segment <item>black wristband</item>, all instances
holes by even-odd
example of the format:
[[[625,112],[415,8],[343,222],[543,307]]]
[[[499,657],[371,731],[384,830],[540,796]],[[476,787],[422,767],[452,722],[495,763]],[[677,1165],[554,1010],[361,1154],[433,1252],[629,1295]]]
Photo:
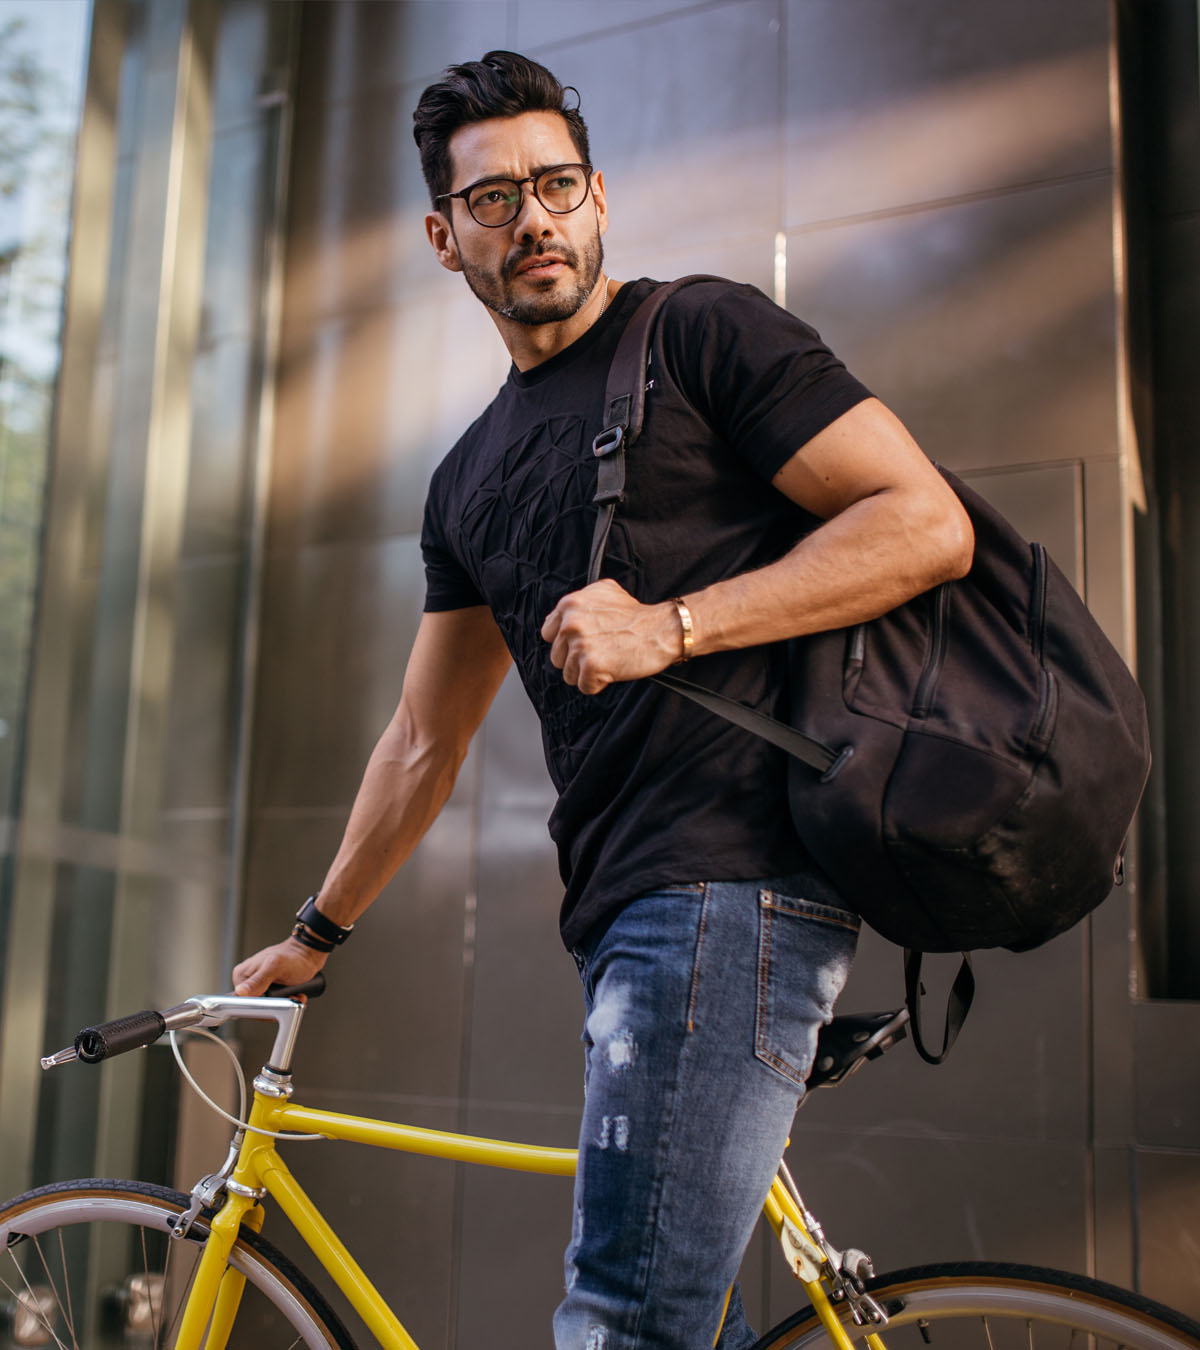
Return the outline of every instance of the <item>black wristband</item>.
[[[316,936],[334,946],[341,946],[353,930],[354,925],[343,927],[331,920],[318,909],[316,903],[318,896],[314,894],[308,898],[297,912],[296,919]]]
[[[326,942],[310,931],[304,924],[297,922],[291,933],[291,937],[309,949],[325,954],[331,953],[335,949],[334,944]]]

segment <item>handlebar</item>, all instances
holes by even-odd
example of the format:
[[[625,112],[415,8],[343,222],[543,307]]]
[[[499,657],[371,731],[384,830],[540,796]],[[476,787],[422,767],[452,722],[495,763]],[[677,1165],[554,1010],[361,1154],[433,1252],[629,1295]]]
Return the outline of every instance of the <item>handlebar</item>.
[[[76,1057],[86,1063],[93,1064],[111,1056],[147,1046],[161,1037],[167,1029],[162,1012],[147,1010],[80,1030],[75,1037],[74,1046]]]
[[[240,998],[236,995],[198,996],[165,1011],[146,1010],[81,1029],[75,1038],[73,1045],[41,1060],[42,1069],[49,1069],[76,1060],[92,1064],[125,1052],[149,1046],[170,1030],[180,1030],[200,1026],[215,1026],[242,1017],[258,1020],[275,1020],[279,1029],[271,1063],[282,1070],[288,1064],[303,1005],[293,1000],[319,997],[327,987],[324,972],[318,971],[312,978],[298,985],[271,985],[263,996],[256,998]]]

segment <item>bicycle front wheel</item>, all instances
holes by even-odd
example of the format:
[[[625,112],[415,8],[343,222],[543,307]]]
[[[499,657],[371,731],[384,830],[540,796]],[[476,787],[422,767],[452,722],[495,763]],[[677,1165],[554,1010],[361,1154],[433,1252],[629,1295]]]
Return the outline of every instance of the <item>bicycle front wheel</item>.
[[[96,1350],[141,1350],[171,1346],[208,1230],[208,1215],[200,1216],[182,1240],[169,1237],[170,1228],[191,1197],[148,1183],[92,1179],[41,1186],[0,1206],[0,1305],[8,1315],[0,1319],[0,1348],[38,1346]],[[243,1229],[228,1263],[246,1277],[245,1290],[229,1346],[235,1350],[303,1346],[315,1350],[354,1350],[353,1342],[320,1293],[288,1260],[258,1235]]]
[[[956,1350],[1101,1350],[1108,1347],[1127,1347],[1131,1350],[1200,1350],[1200,1326],[1180,1313],[1120,1288],[1072,1274],[1033,1267],[985,1263],[956,1263],[908,1269],[873,1278],[867,1288],[889,1316],[888,1326],[880,1333],[888,1350],[913,1350],[931,1345]],[[753,1350],[821,1350],[831,1344],[814,1311],[809,1306],[759,1339]],[[871,1328],[855,1327],[845,1306],[838,1313],[852,1342],[862,1344]]]

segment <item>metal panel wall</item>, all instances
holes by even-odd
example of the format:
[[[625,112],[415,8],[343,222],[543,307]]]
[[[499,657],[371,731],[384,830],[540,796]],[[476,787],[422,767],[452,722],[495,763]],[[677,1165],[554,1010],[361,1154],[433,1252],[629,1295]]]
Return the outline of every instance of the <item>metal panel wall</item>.
[[[418,93],[447,64],[504,45],[536,55],[579,89],[610,196],[609,271],[620,278],[714,270],[755,282],[807,319],[907,421],[930,454],[963,471],[1030,533],[1045,539],[1119,644],[1129,647],[1127,454],[1120,414],[1110,13],[1105,0],[1030,0],[965,8],[955,0],[800,0],[354,3],[307,0],[302,16],[284,311],[253,759],[245,949],[281,935],[298,901],[321,881],[370,747],[394,705],[423,593],[417,537],[424,486],[434,465],[503,379],[508,362],[480,307],[429,256],[420,221],[427,206],[408,123]],[[836,1240],[866,1244],[882,1266],[960,1256],[1029,1260],[1133,1280],[1128,899],[1118,896],[1095,921],[1033,955],[981,960],[979,1008],[948,1066],[929,1071],[906,1050],[805,1109],[794,1134],[795,1169]],[[332,966],[333,990],[313,1016],[300,1074],[308,1095],[353,1110],[558,1143],[570,1142],[581,1095],[576,980],[554,931],[559,889],[543,821],[552,802],[533,714],[512,682],[504,686],[443,817]],[[569,1186],[399,1159],[387,1162],[384,1200],[351,1150],[300,1159],[301,1173],[425,1346],[522,1344],[546,1335],[570,1221]],[[897,956],[868,935],[845,1005],[892,1006],[902,997]],[[747,1301],[755,1318],[784,1313],[795,1296],[761,1243],[747,1257]],[[1184,1304],[1190,1290],[1169,1281],[1154,1292]]]

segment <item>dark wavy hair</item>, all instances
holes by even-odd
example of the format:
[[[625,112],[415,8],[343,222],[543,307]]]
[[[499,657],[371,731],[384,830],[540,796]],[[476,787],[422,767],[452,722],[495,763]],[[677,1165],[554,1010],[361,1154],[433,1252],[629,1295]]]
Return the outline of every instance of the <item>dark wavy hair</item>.
[[[512,117],[529,112],[555,112],[563,117],[581,162],[591,163],[587,127],[577,107],[565,107],[568,93],[579,95],[570,85],[565,87],[547,68],[519,54],[500,50],[487,53],[481,60],[448,67],[442,79],[425,89],[413,114],[413,135],[419,149],[422,169],[434,207],[439,196],[451,190],[450,138],[462,126],[501,117]]]

